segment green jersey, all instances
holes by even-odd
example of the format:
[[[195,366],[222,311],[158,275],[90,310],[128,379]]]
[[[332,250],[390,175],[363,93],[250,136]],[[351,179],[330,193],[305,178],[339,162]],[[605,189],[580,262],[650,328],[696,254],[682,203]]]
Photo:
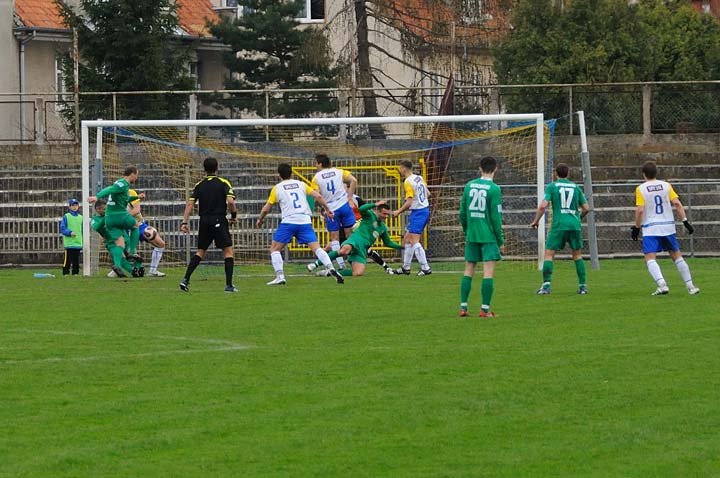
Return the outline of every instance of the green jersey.
[[[91,219],[90,224],[93,230],[97,232],[105,240],[106,246],[108,242],[114,242],[111,238],[105,224],[105,216],[95,215]]]
[[[477,178],[468,182],[465,187],[460,205],[460,220],[467,242],[486,243],[495,243],[499,246],[504,245],[504,235],[502,229],[502,198],[499,186],[490,179]]]
[[[581,220],[579,212],[579,208],[586,203],[586,198],[581,188],[573,182],[567,179],[559,179],[547,185],[544,197],[544,199],[552,204],[552,222],[551,229],[558,231],[581,231]]]
[[[111,214],[127,213],[128,212],[127,208],[129,203],[139,198],[136,195],[130,196],[130,186],[128,182],[125,178],[120,178],[111,185],[98,192],[96,196],[99,199],[107,197],[107,204],[106,215]]]
[[[403,248],[401,245],[396,243],[390,238],[387,226],[383,221],[379,221],[373,209],[376,205],[373,203],[367,203],[359,207],[359,211],[362,217],[360,224],[348,240],[352,243],[353,247],[366,249],[372,246],[379,237],[383,242],[387,247],[397,249]]]

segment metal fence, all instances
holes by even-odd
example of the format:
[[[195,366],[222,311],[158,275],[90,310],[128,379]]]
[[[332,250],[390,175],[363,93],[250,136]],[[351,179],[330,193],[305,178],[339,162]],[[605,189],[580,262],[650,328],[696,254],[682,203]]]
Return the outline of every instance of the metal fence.
[[[362,98],[368,94],[376,98],[378,114],[382,116],[409,116],[437,114],[444,92],[443,88],[418,87],[414,88],[283,90],[187,91],[81,93],[77,96],[64,93],[0,93],[0,143],[52,143],[77,141],[75,111],[84,119],[168,119],[280,117],[307,116],[308,107],[314,116],[360,116],[364,115]],[[707,132],[720,132],[720,80],[716,81],[592,84],[456,86],[453,92],[454,114],[488,114],[512,112],[543,112],[547,118],[571,116],[573,111],[584,110],[589,134],[653,134]],[[575,134],[578,127],[570,119],[561,134]]]

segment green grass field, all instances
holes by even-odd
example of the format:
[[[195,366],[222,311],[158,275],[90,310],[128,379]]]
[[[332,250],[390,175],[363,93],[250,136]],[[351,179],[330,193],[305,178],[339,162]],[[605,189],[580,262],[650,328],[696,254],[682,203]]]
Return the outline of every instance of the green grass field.
[[[494,306],[499,319],[478,320],[480,281],[476,279],[471,300],[472,318],[457,317],[461,264],[435,265],[440,272],[429,277],[387,276],[371,264],[371,274],[339,286],[330,278],[290,277],[286,287],[269,288],[270,268],[237,268],[239,294],[224,294],[221,273],[201,273],[188,295],[176,289],[182,270],[170,270],[169,278],[125,280],[69,278],[34,279],[30,270],[0,270],[0,477],[314,476],[441,476],[536,477],[540,476],[681,477],[720,475],[720,260],[689,260],[700,295],[688,296],[671,261],[659,261],[671,288],[670,296],[650,297],[654,286],[641,259],[603,262],[601,271],[589,271],[590,296],[578,296],[571,261],[556,262],[552,296],[534,296],[541,275],[501,264],[497,273]]]

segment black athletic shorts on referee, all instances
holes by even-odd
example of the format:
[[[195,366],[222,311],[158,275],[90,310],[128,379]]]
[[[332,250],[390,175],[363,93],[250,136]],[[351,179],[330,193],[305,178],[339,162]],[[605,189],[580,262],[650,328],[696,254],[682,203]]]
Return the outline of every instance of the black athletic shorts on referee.
[[[226,216],[200,216],[197,244],[197,249],[207,250],[214,241],[216,247],[222,249],[232,246],[232,240],[229,229],[229,224]]]

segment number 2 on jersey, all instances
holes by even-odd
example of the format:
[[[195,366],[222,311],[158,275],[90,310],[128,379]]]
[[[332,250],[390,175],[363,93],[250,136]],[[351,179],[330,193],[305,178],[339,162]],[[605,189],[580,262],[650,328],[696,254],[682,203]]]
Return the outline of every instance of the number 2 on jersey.
[[[290,194],[293,198],[293,207],[296,209],[300,209],[301,207],[302,206],[298,203],[299,199],[299,196],[297,192],[291,192]]]
[[[487,196],[487,191],[483,189],[471,189],[470,192],[471,199],[469,207],[471,211],[485,212],[486,208]]]

